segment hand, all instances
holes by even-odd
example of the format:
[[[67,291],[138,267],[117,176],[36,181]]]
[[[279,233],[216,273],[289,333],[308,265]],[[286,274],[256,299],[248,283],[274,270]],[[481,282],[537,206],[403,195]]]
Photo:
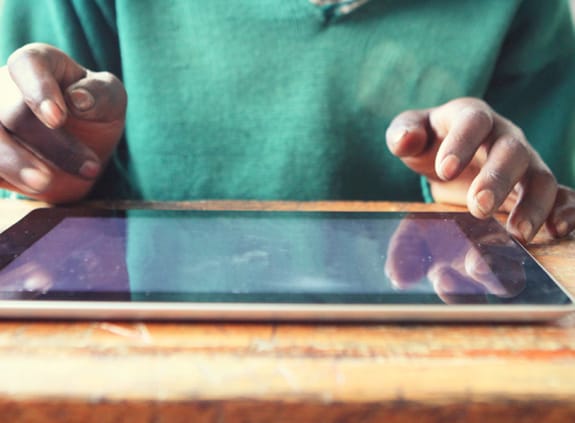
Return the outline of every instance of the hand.
[[[390,240],[386,257],[385,270],[386,274],[396,288],[402,290],[407,290],[427,277],[439,297],[447,304],[474,303],[486,303],[488,294],[503,298],[514,298],[525,288],[526,280],[522,259],[516,248],[508,248],[514,244],[507,235],[501,231],[493,231],[490,226],[475,226],[472,243],[454,222],[438,220],[412,219],[408,214],[400,223]]]
[[[6,66],[0,68],[0,187],[20,192],[31,197],[54,203],[75,201],[83,197],[90,190],[120,138],[124,128],[127,97],[122,83],[115,76],[105,72],[95,73],[82,67],[61,51],[51,46],[36,43],[28,45],[18,50],[11,55]]]
[[[466,205],[471,213],[478,218],[488,217],[498,210],[508,212],[507,230],[522,241],[529,242],[545,222],[549,233],[556,237],[565,236],[575,228],[575,192],[570,188],[558,185],[553,174],[537,153],[530,145],[521,130],[512,123],[496,113],[482,100],[470,98],[461,98],[431,109],[404,112],[393,120],[386,134],[388,145],[393,154],[399,156],[408,167],[428,178],[434,199],[439,202]]]

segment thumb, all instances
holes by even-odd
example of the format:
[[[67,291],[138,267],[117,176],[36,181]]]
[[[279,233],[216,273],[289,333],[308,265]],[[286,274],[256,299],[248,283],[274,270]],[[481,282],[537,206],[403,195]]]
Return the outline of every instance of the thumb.
[[[127,102],[127,97],[126,92],[122,83],[119,79],[109,72],[92,72],[88,71],[86,77],[72,84],[65,89],[65,98],[71,114],[78,119],[91,121],[106,122],[123,121],[125,117]]]

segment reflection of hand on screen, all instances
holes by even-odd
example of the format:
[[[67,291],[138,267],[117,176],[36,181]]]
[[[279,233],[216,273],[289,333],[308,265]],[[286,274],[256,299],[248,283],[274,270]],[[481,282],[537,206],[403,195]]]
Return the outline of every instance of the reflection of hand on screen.
[[[45,294],[54,295],[69,292],[125,292],[128,288],[128,277],[125,267],[125,242],[123,221],[119,219],[110,219],[78,217],[64,219],[5,266],[0,273],[0,298],[26,298],[40,296]]]
[[[50,289],[53,283],[53,279],[50,274],[46,272],[43,268],[35,263],[29,262],[25,262],[0,275],[0,299],[24,299],[38,296]]]
[[[525,276],[522,263],[519,257],[509,252],[514,250],[509,248],[510,240],[505,233],[493,233],[487,225],[485,232],[477,236],[475,245],[454,222],[435,219],[425,219],[417,220],[407,216],[399,225],[390,240],[385,268],[387,274],[397,289],[407,289],[427,277],[433,286],[438,296],[446,303],[483,303],[487,301],[486,294],[491,294],[503,298],[516,297],[525,287]]]

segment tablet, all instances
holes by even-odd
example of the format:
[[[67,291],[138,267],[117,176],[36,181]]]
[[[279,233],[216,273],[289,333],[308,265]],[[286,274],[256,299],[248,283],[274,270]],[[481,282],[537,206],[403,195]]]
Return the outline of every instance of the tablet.
[[[242,211],[111,210],[48,208],[35,210],[0,235],[0,318],[138,319],[156,320],[373,321],[540,321],[557,319],[575,310],[572,298],[495,219],[479,220],[466,213],[318,212]]]

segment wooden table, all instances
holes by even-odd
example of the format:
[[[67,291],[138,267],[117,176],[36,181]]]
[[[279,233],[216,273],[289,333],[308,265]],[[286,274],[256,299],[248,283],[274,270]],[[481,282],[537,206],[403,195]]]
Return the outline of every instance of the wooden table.
[[[0,321],[0,422],[166,423],[179,422],[418,422],[575,422],[575,317],[555,324],[541,325],[479,324],[466,325],[364,324],[277,324],[66,322]],[[174,204],[178,207],[207,208],[278,208],[394,210],[446,210],[446,206],[390,203],[198,203]],[[575,239],[531,246],[531,250],[558,279],[575,292]],[[37,204],[26,202],[1,202],[0,227],[9,224]]]

